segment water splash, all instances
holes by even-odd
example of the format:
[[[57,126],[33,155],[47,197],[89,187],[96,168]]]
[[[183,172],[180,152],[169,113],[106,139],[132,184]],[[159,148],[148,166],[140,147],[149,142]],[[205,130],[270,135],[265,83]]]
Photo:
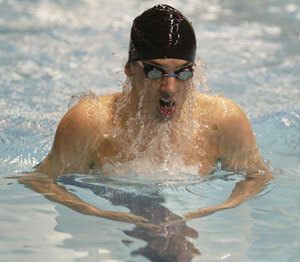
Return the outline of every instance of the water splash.
[[[204,75],[204,62],[199,60],[194,80],[186,82],[186,85],[180,88],[188,90],[182,106],[179,119],[167,119],[162,120],[153,116],[152,104],[149,105],[149,92],[154,92],[150,81],[146,79],[144,88],[139,91],[135,114],[131,114],[128,106],[132,104],[132,86],[129,78],[123,83],[123,93],[118,100],[113,121],[115,128],[107,133],[105,137],[115,139],[121,146],[119,151],[116,155],[105,158],[104,164],[102,169],[105,174],[115,174],[119,175],[132,174],[138,174],[150,177],[176,177],[183,173],[198,174],[201,163],[187,165],[183,157],[184,153],[194,148],[204,156],[205,152],[200,145],[194,145],[194,140],[195,134],[208,128],[207,124],[199,121],[199,116],[195,117],[195,107],[197,92],[197,85],[199,84],[207,90],[206,79]],[[209,114],[211,109],[202,110],[200,114]]]
[[[92,91],[88,91],[86,92],[82,92],[72,95],[68,104],[68,108],[70,108],[77,104],[78,104],[78,102],[84,99],[97,99],[97,95],[93,92]]]

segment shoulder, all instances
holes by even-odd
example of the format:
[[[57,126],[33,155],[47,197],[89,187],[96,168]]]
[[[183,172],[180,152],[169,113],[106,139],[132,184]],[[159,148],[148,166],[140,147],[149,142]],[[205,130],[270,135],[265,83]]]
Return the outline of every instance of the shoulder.
[[[80,99],[77,104],[70,108],[68,112],[67,112],[65,116],[67,116],[71,115],[75,117],[79,115],[81,116],[85,116],[89,119],[90,116],[94,116],[98,114],[103,115],[101,114],[109,113],[113,110],[117,100],[120,96],[120,93],[114,93],[112,94],[99,96],[91,98],[89,97],[85,97]]]
[[[75,105],[68,110],[61,120],[58,126],[58,131],[65,131],[66,128],[73,131],[88,132],[98,131],[102,128],[107,125],[112,121],[112,117],[114,113],[116,101],[120,94],[116,93],[109,95],[101,96],[93,98],[83,98]]]
[[[237,138],[244,139],[247,137],[249,139],[253,137],[253,134],[250,122],[248,118],[240,106],[233,101],[227,98],[217,95],[219,96],[205,96],[202,100],[206,102],[205,108],[207,108],[207,114],[209,117],[211,122],[218,127],[219,138],[228,142],[226,143],[234,145],[239,139]]]
[[[208,116],[211,121],[220,128],[230,128],[232,123],[232,125],[243,123],[248,123],[248,119],[246,115],[240,107],[236,103],[229,99],[219,95],[214,96],[205,94],[198,93],[196,97],[197,109],[197,114],[203,116]]]
[[[57,128],[54,141],[53,148],[61,152],[65,152],[69,154],[90,154],[96,150],[97,150],[98,143],[103,137],[105,133],[109,132],[112,126],[114,113],[118,96],[118,94],[111,94],[113,95],[101,96],[94,98],[83,98],[64,115]]]
[[[113,94],[111,95],[103,96],[92,98],[82,98],[77,104],[70,108],[61,120],[57,128],[52,149],[42,163],[36,169],[37,172],[43,172],[56,175],[65,173],[69,173],[74,171],[79,172],[85,172],[88,168],[98,147],[98,143],[112,122],[113,115],[116,101],[119,95],[117,94]]]
[[[222,168],[233,171],[245,171],[248,173],[256,172],[259,170],[265,170],[266,168],[263,162],[257,147],[255,136],[250,122],[247,116],[241,108],[236,103],[229,99],[223,98],[218,101],[218,108],[219,112],[218,116],[219,120],[219,146]]]
[[[222,129],[229,130],[236,130],[242,127],[246,127],[248,128],[250,127],[250,123],[248,118],[245,113],[238,104],[237,104],[231,100],[223,97],[220,97],[217,102],[216,109],[217,107],[217,112],[216,116],[217,116],[220,122],[220,126]]]
[[[202,115],[210,124],[216,126],[215,130],[217,130],[215,138],[217,142],[218,152],[223,168],[227,170],[244,170],[251,171],[260,169],[265,170],[265,167],[258,151],[255,138],[249,119],[240,107],[236,103],[229,99],[219,96],[212,96],[200,94],[197,98],[197,106],[200,112],[206,111]]]

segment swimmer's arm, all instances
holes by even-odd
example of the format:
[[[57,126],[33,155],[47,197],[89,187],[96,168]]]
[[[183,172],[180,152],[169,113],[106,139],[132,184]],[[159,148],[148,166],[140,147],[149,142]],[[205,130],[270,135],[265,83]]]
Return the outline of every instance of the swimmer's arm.
[[[219,153],[222,166],[223,170],[239,172],[244,172],[248,175],[262,171],[264,172],[268,170],[264,162],[261,157],[257,147],[256,140],[250,123],[247,117],[243,111],[234,103],[230,101],[229,103],[230,111],[223,119],[220,124],[219,141]]]
[[[76,173],[85,173],[90,160],[88,155],[92,148],[96,138],[91,129],[93,123],[88,123],[86,119],[85,110],[79,107],[75,107],[66,114],[61,121],[56,132],[53,148],[44,161],[36,167],[35,171],[18,178],[18,182],[24,185],[34,191],[41,194],[46,198],[54,202],[56,202],[68,207],[80,213],[119,221],[138,224],[148,222],[145,218],[128,213],[108,211],[100,209],[90,204],[85,202],[75,195],[70,192],[63,186],[56,184],[56,178],[60,175],[73,172]],[[143,226],[152,227],[148,224]]]
[[[240,172],[245,172],[245,179],[237,183],[227,200],[218,205],[199,209],[185,214],[184,216],[186,220],[206,216],[221,210],[233,208],[241,204],[248,199],[253,197],[264,190],[265,187],[273,177],[264,163],[258,151],[254,135],[249,121],[244,113],[237,105],[231,103],[230,108],[232,109],[230,115],[225,117],[220,126],[220,144],[219,142],[221,164],[224,170]]]
[[[232,192],[226,201],[218,205],[214,206],[205,207],[183,214],[184,220],[189,220],[210,215],[221,210],[230,209],[238,206],[250,198],[254,197],[261,192],[262,192],[265,187],[273,177],[269,172],[263,174],[255,173],[250,175],[246,175],[245,180],[238,182],[235,186]]]
[[[52,149],[46,158],[35,168],[34,172],[30,173],[18,178],[18,182],[24,185],[32,190],[41,194],[49,200],[62,204],[80,213],[119,221],[137,224],[144,227],[151,227],[151,224],[143,224],[147,222],[145,218],[128,213],[108,211],[100,209],[90,204],[85,202],[75,195],[70,192],[64,187],[56,183],[56,178],[60,175],[68,173],[87,173],[91,159],[91,155],[96,149],[98,145],[97,141],[101,133],[101,124],[97,118],[91,116],[91,103],[80,103],[68,111],[59,124],[56,133]],[[101,115],[102,119],[106,116]]]
[[[92,162],[92,156],[97,146],[97,141],[100,134],[99,127],[96,123],[97,119],[93,118],[88,115],[88,109],[85,103],[82,102],[70,109],[61,120],[57,128],[52,148],[44,160],[35,168],[35,172],[48,174],[53,177],[68,173],[84,173],[88,171],[90,163]]]
[[[67,191],[65,187],[57,184],[54,179],[47,176],[43,174],[31,173],[32,174],[27,174],[18,178],[18,182],[28,187],[32,190],[41,194],[46,198],[50,200],[64,205],[80,213],[108,219],[113,220],[131,223],[138,224],[141,226],[150,228],[154,226],[150,224],[146,224],[148,219],[138,216],[134,215],[130,213],[109,211],[103,210],[96,207],[90,204],[85,202],[75,195]]]
[[[225,209],[235,207],[239,205],[248,199],[253,197],[263,191],[273,177],[271,173],[261,157],[257,146],[255,137],[250,123],[244,112],[234,103],[230,102],[232,109],[232,114],[227,117],[222,124],[224,126],[220,129],[223,131],[220,135],[220,148],[222,169],[237,172],[243,172],[245,175],[245,180],[241,181],[237,183],[228,199],[216,208],[221,209]]]

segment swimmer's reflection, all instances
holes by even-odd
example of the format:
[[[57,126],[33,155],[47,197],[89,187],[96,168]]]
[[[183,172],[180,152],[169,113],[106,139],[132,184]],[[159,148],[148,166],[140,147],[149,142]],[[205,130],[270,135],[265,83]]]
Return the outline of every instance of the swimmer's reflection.
[[[87,183],[78,182],[71,176],[63,176],[57,179],[65,185],[72,185],[84,188],[89,188],[96,194],[108,200],[114,205],[121,205],[128,208],[131,212],[130,213],[104,210],[96,207],[82,200],[77,196],[69,191],[62,185],[57,184],[56,181],[46,175],[39,173],[34,173],[19,177],[18,181],[34,191],[42,194],[48,199],[55,202],[60,203],[80,213],[105,218],[112,220],[126,222],[135,224],[136,228],[130,232],[125,233],[147,241],[147,247],[140,249],[136,252],[157,261],[161,258],[165,261],[170,261],[165,258],[169,256],[172,261],[188,261],[199,252],[185,237],[197,237],[197,232],[186,225],[185,221],[209,215],[222,210],[236,207],[248,199],[263,191],[266,186],[273,177],[269,172],[263,174],[259,173],[248,174],[245,179],[236,183],[230,196],[222,203],[215,206],[204,207],[184,214],[181,218],[163,206],[163,198],[156,194],[150,198],[139,196],[104,186]]]
[[[198,234],[196,230],[187,226],[185,221],[182,220],[180,216],[176,215],[167,208],[162,205],[164,198],[157,193],[154,193],[150,196],[140,195],[108,187],[101,184],[98,184],[76,180],[76,176],[65,176],[57,180],[65,185],[65,186],[70,185],[86,189],[90,189],[94,194],[108,200],[113,206],[122,206],[128,208],[132,214],[146,218],[153,225],[159,225],[156,227],[147,227],[137,224],[133,230],[123,232],[132,237],[140,239],[146,242],[146,246],[137,250],[132,252],[132,255],[141,255],[146,257],[152,261],[191,261],[193,257],[199,255],[200,253],[187,238],[197,238]],[[169,221],[178,221],[175,223],[166,223]]]

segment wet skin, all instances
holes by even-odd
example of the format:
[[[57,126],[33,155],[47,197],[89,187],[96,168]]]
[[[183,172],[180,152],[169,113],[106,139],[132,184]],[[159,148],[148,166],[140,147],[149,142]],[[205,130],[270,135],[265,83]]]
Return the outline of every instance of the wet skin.
[[[245,180],[238,182],[229,198],[217,206],[201,208],[197,210],[189,212],[182,217],[182,221],[208,215],[220,210],[235,207],[263,190],[272,177],[261,158],[256,145],[255,138],[248,119],[242,111],[234,102],[219,96],[215,97],[196,92],[193,97],[193,101],[187,100],[192,91],[192,80],[183,81],[172,77],[166,77],[159,80],[150,80],[146,78],[142,67],[135,63],[126,65],[125,72],[129,79],[132,87],[129,92],[117,93],[92,99],[83,99],[68,111],[58,125],[52,149],[44,160],[39,164],[31,175],[23,176],[19,181],[34,190],[44,195],[53,201],[61,203],[81,213],[132,223],[141,224],[147,228],[153,226],[146,218],[136,215],[102,210],[84,202],[76,196],[54,182],[58,176],[71,173],[87,173],[92,167],[102,170],[103,165],[107,162],[124,162],[132,160],[133,156],[126,153],[135,141],[134,138],[140,134],[142,128],[155,131],[143,134],[139,148],[141,154],[156,135],[155,130],[161,125],[168,123],[170,140],[173,150],[179,154],[187,165],[199,164],[199,175],[205,175],[212,172],[217,162],[221,163],[223,169],[238,172],[245,172]],[[167,73],[175,71],[187,64],[187,61],[175,59],[156,59],[147,62],[165,67]],[[178,126],[185,127],[190,121],[190,117],[196,122],[188,137],[179,130]],[[164,155],[158,156],[163,150],[157,148],[157,159],[164,159]],[[191,108],[189,115],[185,113]],[[127,133],[130,127],[130,135]]]

